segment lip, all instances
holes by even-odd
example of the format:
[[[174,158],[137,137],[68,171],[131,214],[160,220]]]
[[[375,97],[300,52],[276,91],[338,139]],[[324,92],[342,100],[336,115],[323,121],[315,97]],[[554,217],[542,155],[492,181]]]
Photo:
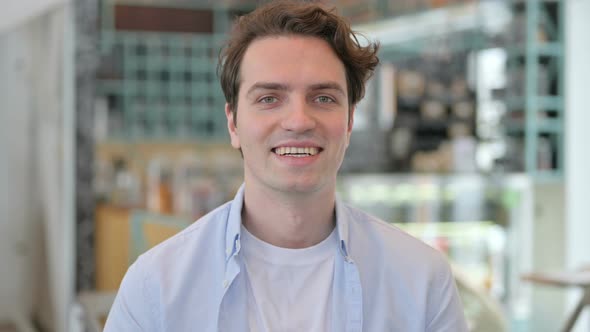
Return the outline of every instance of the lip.
[[[296,147],[300,148],[307,147],[312,147],[317,148],[320,152],[324,149],[321,146],[314,142],[310,141],[286,141],[280,143],[272,148],[271,150],[275,150],[276,148],[285,147]]]

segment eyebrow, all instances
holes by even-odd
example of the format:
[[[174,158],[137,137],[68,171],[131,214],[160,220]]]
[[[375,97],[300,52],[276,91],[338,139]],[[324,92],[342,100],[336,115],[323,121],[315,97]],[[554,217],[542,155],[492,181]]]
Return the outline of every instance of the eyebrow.
[[[248,89],[246,94],[247,96],[251,94],[257,90],[267,90],[288,91],[290,88],[290,86],[281,83],[269,82],[257,82]],[[313,84],[308,87],[308,90],[312,91],[319,90],[334,90],[343,96],[347,95],[341,85],[335,82],[322,82],[320,83]]]
[[[347,95],[346,94],[344,90],[341,86],[341,85],[335,82],[322,82],[324,83],[319,83],[311,85],[309,89],[310,90],[314,91],[315,90],[334,90],[341,94],[343,96]]]
[[[290,88],[287,85],[279,83],[267,82],[257,82],[251,86],[248,90],[246,94],[247,96],[253,93],[254,91],[259,90],[273,90],[286,91]]]

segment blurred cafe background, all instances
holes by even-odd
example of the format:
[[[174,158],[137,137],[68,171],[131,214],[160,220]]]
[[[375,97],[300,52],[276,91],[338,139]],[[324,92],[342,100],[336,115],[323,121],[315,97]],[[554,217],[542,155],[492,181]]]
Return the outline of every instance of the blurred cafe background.
[[[471,331],[565,331],[590,332],[590,154],[588,130],[590,121],[590,0],[332,0],[334,4],[366,38],[381,41],[380,64],[355,115],[352,141],[339,176],[338,193],[344,200],[402,228],[446,254],[453,267]],[[225,103],[216,74],[217,55],[236,16],[251,11],[260,0],[10,0],[0,3],[0,331],[100,331],[122,277],[136,257],[231,198],[243,179],[240,153],[230,148],[223,107]],[[581,315],[574,318],[579,302]]]

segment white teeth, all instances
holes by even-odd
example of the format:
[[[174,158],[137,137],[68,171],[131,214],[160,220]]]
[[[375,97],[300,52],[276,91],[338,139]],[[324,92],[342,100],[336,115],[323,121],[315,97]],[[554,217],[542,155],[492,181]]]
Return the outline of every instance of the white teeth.
[[[283,155],[290,155],[298,157],[309,156],[311,156],[316,155],[319,151],[319,149],[315,147],[279,147],[275,149],[275,153],[282,156]]]

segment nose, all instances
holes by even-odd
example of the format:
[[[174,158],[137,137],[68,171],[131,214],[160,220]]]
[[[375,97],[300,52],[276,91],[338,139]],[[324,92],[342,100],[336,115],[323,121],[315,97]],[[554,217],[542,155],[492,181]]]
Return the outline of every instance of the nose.
[[[296,100],[292,101],[290,107],[286,111],[285,117],[283,119],[281,124],[283,128],[288,131],[299,132],[305,132],[315,128],[316,124],[316,120],[313,115],[313,109],[303,100]]]

